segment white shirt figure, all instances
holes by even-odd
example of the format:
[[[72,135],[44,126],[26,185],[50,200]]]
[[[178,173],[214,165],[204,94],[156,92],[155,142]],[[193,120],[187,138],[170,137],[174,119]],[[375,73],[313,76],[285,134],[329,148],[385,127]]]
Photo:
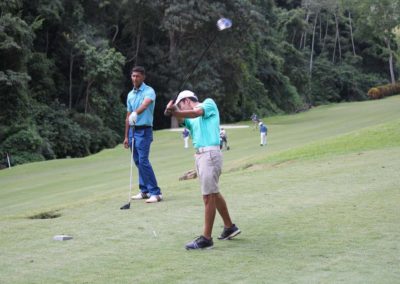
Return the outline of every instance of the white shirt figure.
[[[221,149],[225,146],[226,149],[229,150],[227,144],[227,137],[226,132],[224,128],[221,128],[220,131],[220,149]]]

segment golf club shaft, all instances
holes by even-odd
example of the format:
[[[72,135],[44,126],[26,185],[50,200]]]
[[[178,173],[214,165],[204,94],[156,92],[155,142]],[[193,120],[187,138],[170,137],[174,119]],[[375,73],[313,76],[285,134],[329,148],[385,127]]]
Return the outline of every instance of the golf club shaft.
[[[134,130],[135,130],[134,126],[131,127],[132,133],[131,145],[130,166],[130,186],[128,203],[130,203],[131,199],[132,192],[133,174],[132,175],[133,167],[134,149]]]
[[[181,84],[178,90],[178,93],[174,96],[173,101],[175,102],[179,94],[179,93],[182,89],[190,77],[191,77],[205,55],[215,40],[217,36],[217,33],[216,33],[203,52],[199,58],[197,62],[190,73],[186,76],[184,80]]]

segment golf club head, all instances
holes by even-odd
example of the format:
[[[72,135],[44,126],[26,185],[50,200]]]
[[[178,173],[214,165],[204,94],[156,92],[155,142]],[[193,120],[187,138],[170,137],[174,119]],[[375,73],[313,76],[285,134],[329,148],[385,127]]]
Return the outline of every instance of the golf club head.
[[[121,210],[125,210],[130,209],[130,203],[128,203],[124,205],[119,209]]]
[[[217,22],[217,27],[219,31],[220,31],[231,28],[232,24],[232,21],[230,19],[226,18],[220,18]]]

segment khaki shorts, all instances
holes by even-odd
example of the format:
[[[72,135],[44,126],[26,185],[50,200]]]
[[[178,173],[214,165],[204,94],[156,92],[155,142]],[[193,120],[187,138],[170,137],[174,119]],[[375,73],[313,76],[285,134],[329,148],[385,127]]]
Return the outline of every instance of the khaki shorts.
[[[202,195],[208,195],[214,193],[219,193],[219,188],[218,183],[222,168],[222,154],[220,150],[212,150],[201,153],[195,153],[195,162],[196,168],[200,183]]]

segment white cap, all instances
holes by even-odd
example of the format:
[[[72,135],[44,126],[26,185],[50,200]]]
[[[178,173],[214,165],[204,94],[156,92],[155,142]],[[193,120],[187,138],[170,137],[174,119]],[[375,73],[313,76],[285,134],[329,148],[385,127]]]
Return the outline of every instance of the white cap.
[[[176,107],[180,102],[182,100],[186,98],[187,98],[191,97],[196,99],[197,100],[198,100],[197,96],[191,91],[187,90],[183,90],[185,91],[180,92],[175,102]]]
[[[263,125],[263,122],[259,122],[259,126]]]

